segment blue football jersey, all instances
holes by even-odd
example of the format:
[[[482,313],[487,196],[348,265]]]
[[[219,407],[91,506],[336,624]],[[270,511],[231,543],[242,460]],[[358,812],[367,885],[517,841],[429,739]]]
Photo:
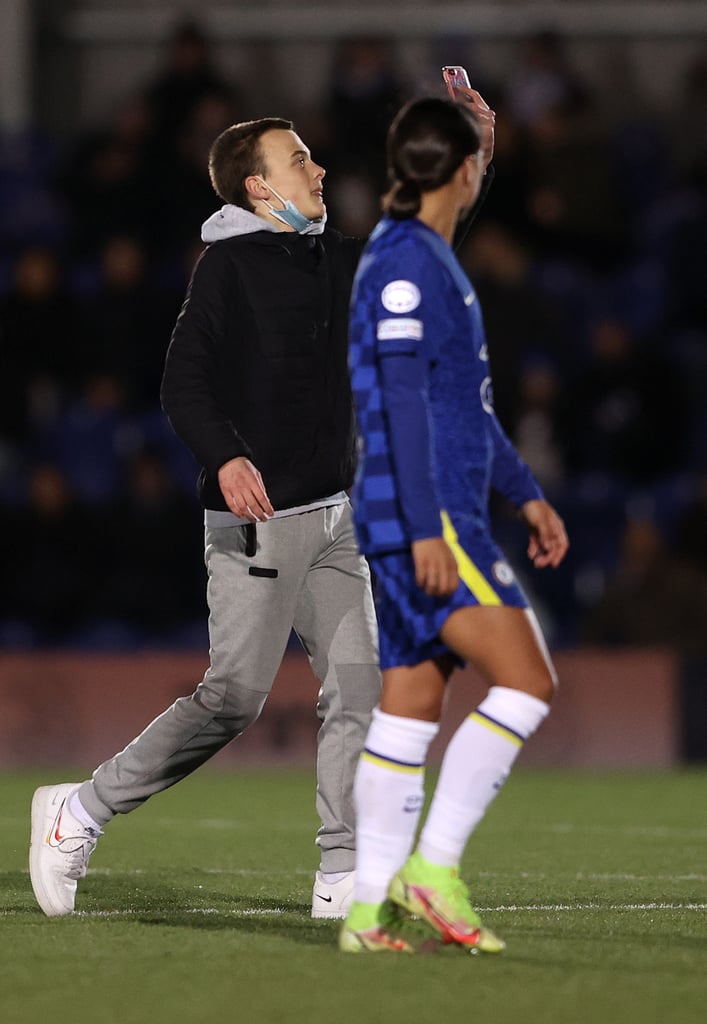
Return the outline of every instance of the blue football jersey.
[[[353,495],[356,527],[362,551],[369,554],[406,549],[414,539],[442,535],[441,514],[444,509],[459,531],[488,530],[489,493],[492,485],[517,505],[542,496],[539,486],[508,440],[495,415],[486,339],[477,295],[445,239],[417,219],[398,221],[384,217],[369,239],[354,280],[350,324],[350,365],[360,439],[360,461]],[[392,364],[404,379],[413,368],[412,384],[405,384],[397,395],[395,384],[386,377],[386,357],[406,357]]]

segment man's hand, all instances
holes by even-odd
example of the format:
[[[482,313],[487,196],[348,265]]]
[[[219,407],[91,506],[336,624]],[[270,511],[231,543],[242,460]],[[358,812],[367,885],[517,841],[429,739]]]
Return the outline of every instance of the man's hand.
[[[557,567],[564,558],[569,546],[569,542],[563,521],[549,503],[541,499],[534,499],[522,506],[521,513],[530,531],[530,539],[527,554],[537,569],[548,566]]]
[[[411,545],[417,584],[430,596],[448,596],[454,593],[459,583],[457,564],[449,545],[441,536],[414,541]]]
[[[479,126],[481,139],[479,155],[481,167],[484,172],[493,158],[495,140],[495,111],[491,110],[477,90],[465,88],[461,86],[455,86],[455,92],[463,101],[470,103]]]
[[[220,488],[229,509],[240,518],[246,518],[253,523],[265,521],[275,513],[267,495],[261,475],[255,466],[246,457],[238,457],[225,463],[218,471],[218,480]]]

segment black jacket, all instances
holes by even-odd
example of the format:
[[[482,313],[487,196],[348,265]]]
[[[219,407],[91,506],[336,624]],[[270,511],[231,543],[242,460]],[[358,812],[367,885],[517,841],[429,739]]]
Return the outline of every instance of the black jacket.
[[[174,429],[203,467],[199,480],[199,496],[207,509],[227,509],[216,478],[220,466],[238,456],[247,456],[259,470],[274,508],[280,509],[307,503],[350,487],[355,469],[355,429],[347,360],[348,310],[352,281],[363,243],[327,228],[320,236],[301,236],[295,233],[260,231],[222,239],[208,246],[197,264],[168,351],[161,392],[162,404]]]
[[[162,405],[174,429],[203,467],[199,479],[199,496],[207,509],[227,510],[217,479],[218,468],[235,457],[247,456],[262,474],[267,493],[276,510],[312,502],[352,486],[356,457],[355,419],[349,379],[347,345],[350,294],[355,270],[366,240],[346,238],[331,228],[316,236],[251,228],[213,242],[198,260],[168,351],[161,389]],[[456,248],[460,245],[485,198],[493,177],[493,167],[488,168],[478,201],[455,235]]]

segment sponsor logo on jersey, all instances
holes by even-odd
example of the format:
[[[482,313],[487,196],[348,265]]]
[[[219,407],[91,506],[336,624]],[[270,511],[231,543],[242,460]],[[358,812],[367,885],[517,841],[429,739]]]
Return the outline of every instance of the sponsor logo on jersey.
[[[492,568],[492,573],[496,581],[503,586],[509,586],[513,584],[515,580],[514,572],[506,562],[500,560],[493,563]]]
[[[421,294],[419,288],[412,282],[405,280],[394,280],[384,287],[381,294],[381,301],[384,308],[391,312],[400,314],[409,313],[418,307],[421,301]]]
[[[394,319],[387,319],[379,321],[377,325],[377,338],[380,340],[405,339],[422,340],[423,336],[423,325],[422,321],[410,318],[398,318]]]
[[[492,414],[494,410],[493,407],[493,390],[491,376],[485,377],[480,386],[480,395],[482,406],[487,413]]]

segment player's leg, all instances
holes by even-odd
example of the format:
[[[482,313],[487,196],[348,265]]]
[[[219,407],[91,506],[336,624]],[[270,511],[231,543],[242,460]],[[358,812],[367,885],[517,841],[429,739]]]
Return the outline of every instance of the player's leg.
[[[476,606],[456,610],[440,630],[444,642],[477,668],[490,687],[487,696],[459,727],[447,746],[434,798],[420,841],[420,853],[437,864],[456,866],[469,837],[505,781],[523,745],[537,729],[548,714],[555,687],[555,674],[530,609]]]
[[[548,713],[555,685],[554,672],[531,611],[519,608],[476,606],[455,610],[441,629],[442,640],[464,659],[475,664],[491,687],[486,698],[456,731],[447,748],[430,810],[416,851],[394,881],[390,893],[402,905],[433,923],[448,940],[497,952],[504,944],[482,927],[477,915],[471,910],[465,890],[458,876],[458,865],[467,841],[506,779],[523,743],[533,734]]]
[[[424,774],[427,751],[437,731],[447,679],[453,666],[451,659],[443,657],[437,660],[429,659],[415,666],[400,666],[384,670],[380,707],[376,709],[357,768],[355,786],[357,834],[355,900],[339,935],[339,947],[345,951],[379,951],[400,938],[386,900],[391,880],[410,854],[424,800]]]
[[[117,813],[127,813],[191,773],[257,719],[282,658],[291,627],[294,605],[305,569],[300,545],[290,542],[289,520],[274,520],[258,530],[258,545],[255,557],[246,557],[244,528],[237,527],[206,531],[211,665],[192,696],[179,699],[118,754],[97,768],[92,778],[82,784],[41,787],[33,797],[30,872],[35,895],[47,915],[69,914],[74,908],[77,880],[85,875],[87,862],[104,825]],[[251,570],[276,570],[279,575],[253,575]]]
[[[321,685],[316,710],[321,723],[318,735],[317,772],[317,808],[321,822],[316,841],[320,849],[320,868],[314,883],[312,912],[314,917],[339,917],[345,914],[351,899],[355,853],[355,830],[353,783],[358,757],[364,744],[372,710],[380,695],[377,632],[368,565],[359,553],[356,543],[348,504],[307,513],[308,542],[313,552],[311,566],[301,591],[295,613],[295,628],[309,656],[312,668]]]
[[[552,702],[557,682],[556,673],[534,612],[529,607],[510,607],[504,605],[496,607],[482,606],[465,607],[452,612],[441,628],[440,635],[444,643],[477,669],[489,686],[504,686],[527,693],[548,704]]]

